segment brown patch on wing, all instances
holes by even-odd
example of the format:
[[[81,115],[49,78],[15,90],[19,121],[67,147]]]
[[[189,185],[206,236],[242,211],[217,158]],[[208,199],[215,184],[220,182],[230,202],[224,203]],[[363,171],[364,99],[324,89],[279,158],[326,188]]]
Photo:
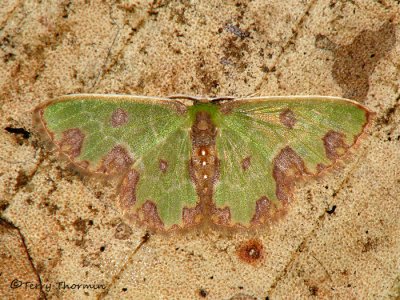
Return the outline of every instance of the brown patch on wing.
[[[111,123],[112,127],[118,127],[128,123],[129,120],[128,113],[124,110],[120,108],[117,108],[112,114],[111,119]]]
[[[345,153],[349,147],[346,143],[345,140],[345,135],[342,133],[331,130],[323,137],[324,148],[325,146],[326,155],[330,160],[334,161],[344,154],[346,154]]]
[[[62,152],[66,153],[66,154],[72,158],[76,158],[80,155],[83,142],[85,136],[80,129],[76,128],[72,128],[67,130],[62,133],[62,138],[58,144]]]
[[[213,204],[210,210],[211,214],[211,218],[210,216],[212,222],[217,225],[229,226],[231,222],[231,215],[230,210],[228,207],[222,208],[218,208],[214,205]]]
[[[282,111],[279,116],[280,122],[287,127],[291,129],[293,128],[297,121],[297,120],[294,113],[291,109],[286,109]]]
[[[175,109],[179,115],[183,115],[186,114],[187,110],[187,106],[182,103],[178,101],[172,101],[174,102],[170,102],[175,108]]]
[[[256,202],[256,208],[255,213],[251,221],[251,224],[258,225],[260,225],[270,221],[271,217],[271,202],[267,197],[263,196],[258,200]]]
[[[119,190],[120,202],[121,206],[125,208],[129,208],[133,206],[136,202],[136,186],[139,180],[139,173],[134,170],[129,170],[123,179]]]
[[[251,157],[249,156],[245,158],[242,161],[241,165],[243,170],[246,171],[248,170],[251,165]]]
[[[120,145],[116,145],[103,159],[103,160],[101,165],[98,171],[105,174],[111,174],[120,173],[125,170],[128,169],[133,162],[133,160],[128,152],[125,148]]]
[[[229,103],[225,103],[220,106],[220,112],[225,115],[227,115],[231,113],[233,108],[234,108],[234,105],[231,104],[234,102],[227,102]]]
[[[327,166],[321,163],[318,163],[316,167],[317,173],[318,174],[323,171],[323,170],[327,168]]]
[[[159,168],[162,173],[166,173],[166,172],[168,168],[168,162],[166,160],[160,159],[159,162]]]
[[[264,258],[264,249],[263,245],[260,240],[256,239],[251,239],[247,241],[240,244],[237,248],[236,253],[240,260],[249,264],[255,265],[261,262]]]
[[[155,229],[163,229],[164,225],[157,211],[157,207],[155,203],[149,200],[147,200],[142,206],[139,212],[139,218],[141,222],[142,222],[148,226]]]
[[[256,226],[264,224],[269,223],[275,222],[282,218],[287,212],[285,202],[282,206],[278,206],[271,202],[265,195],[256,201],[256,208],[255,213],[250,223]]]
[[[199,204],[192,208],[190,208],[184,207],[183,210],[182,215],[183,221],[183,225],[186,227],[198,225],[203,220],[203,216],[202,209],[200,204]]]
[[[295,180],[299,178],[303,175],[307,173],[304,163],[302,159],[294,150],[287,146],[274,158],[273,176],[276,182],[276,195],[278,199],[284,202],[289,202],[293,192],[294,184]]]
[[[89,161],[85,160],[79,162],[77,162],[76,165],[81,168],[84,169],[88,169],[89,165],[90,165]]]

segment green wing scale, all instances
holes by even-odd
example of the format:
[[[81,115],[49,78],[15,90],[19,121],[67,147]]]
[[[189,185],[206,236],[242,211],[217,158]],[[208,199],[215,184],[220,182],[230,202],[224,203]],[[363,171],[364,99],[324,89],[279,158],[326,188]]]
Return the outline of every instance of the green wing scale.
[[[72,163],[90,174],[122,177],[119,187],[119,202],[127,218],[143,223],[151,228],[167,230],[208,223],[229,227],[251,227],[273,221],[286,207],[293,198],[294,184],[298,179],[307,175],[316,175],[333,164],[355,146],[370,120],[371,114],[364,106],[346,99],[329,97],[268,97],[231,100],[213,99],[202,101],[189,98],[185,101],[149,97],[108,95],[72,95],[65,96],[40,106],[36,110],[38,118],[52,141]]]

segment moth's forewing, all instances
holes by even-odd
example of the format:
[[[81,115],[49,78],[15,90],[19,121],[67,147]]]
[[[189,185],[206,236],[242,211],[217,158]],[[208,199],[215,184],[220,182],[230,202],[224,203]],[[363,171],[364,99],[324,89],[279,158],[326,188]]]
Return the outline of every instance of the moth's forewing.
[[[182,225],[182,212],[184,207],[194,207],[198,199],[193,183],[189,175],[188,164],[190,158],[191,144],[189,132],[191,123],[186,106],[180,101],[162,98],[110,95],[73,95],[61,97],[36,108],[36,114],[51,140],[72,163],[90,174],[103,174],[109,176],[124,176],[120,188],[120,204],[128,214],[133,215],[138,219],[156,226],[162,225],[168,228],[174,224]]]

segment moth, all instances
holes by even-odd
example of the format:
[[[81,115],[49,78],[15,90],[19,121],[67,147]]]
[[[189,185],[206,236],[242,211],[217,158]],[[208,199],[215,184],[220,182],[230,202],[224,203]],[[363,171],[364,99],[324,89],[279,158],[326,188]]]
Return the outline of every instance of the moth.
[[[372,112],[357,102],[342,98],[313,96],[263,97],[233,99],[227,98],[202,98],[188,97],[162,98],[141,96],[79,94],[59,97],[36,108],[36,117],[53,143],[74,165],[90,174],[121,177],[118,189],[118,203],[128,219],[154,229],[171,230],[205,224],[227,227],[249,228],[274,221],[286,211],[288,204],[292,201],[295,182],[302,178],[315,176],[333,165],[357,145],[371,119]]]

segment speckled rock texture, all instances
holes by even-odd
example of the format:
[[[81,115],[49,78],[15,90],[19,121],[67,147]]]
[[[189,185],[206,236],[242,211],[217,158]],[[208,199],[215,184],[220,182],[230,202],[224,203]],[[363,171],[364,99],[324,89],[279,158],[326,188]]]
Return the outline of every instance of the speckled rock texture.
[[[357,299],[400,299],[400,2],[392,0],[374,0],[208,1],[31,1],[2,0],[0,7],[0,298],[5,299]],[[358,101],[376,113],[367,137],[351,158],[341,163],[340,167],[320,178],[296,184],[295,199],[285,217],[273,226],[244,232],[221,230],[189,231],[177,234],[153,233],[126,223],[115,206],[115,187],[112,183],[78,173],[42,139],[32,121],[32,111],[39,104],[60,95],[72,93],[108,93],[165,96],[175,94],[214,96],[285,95],[327,95],[347,97]]]

